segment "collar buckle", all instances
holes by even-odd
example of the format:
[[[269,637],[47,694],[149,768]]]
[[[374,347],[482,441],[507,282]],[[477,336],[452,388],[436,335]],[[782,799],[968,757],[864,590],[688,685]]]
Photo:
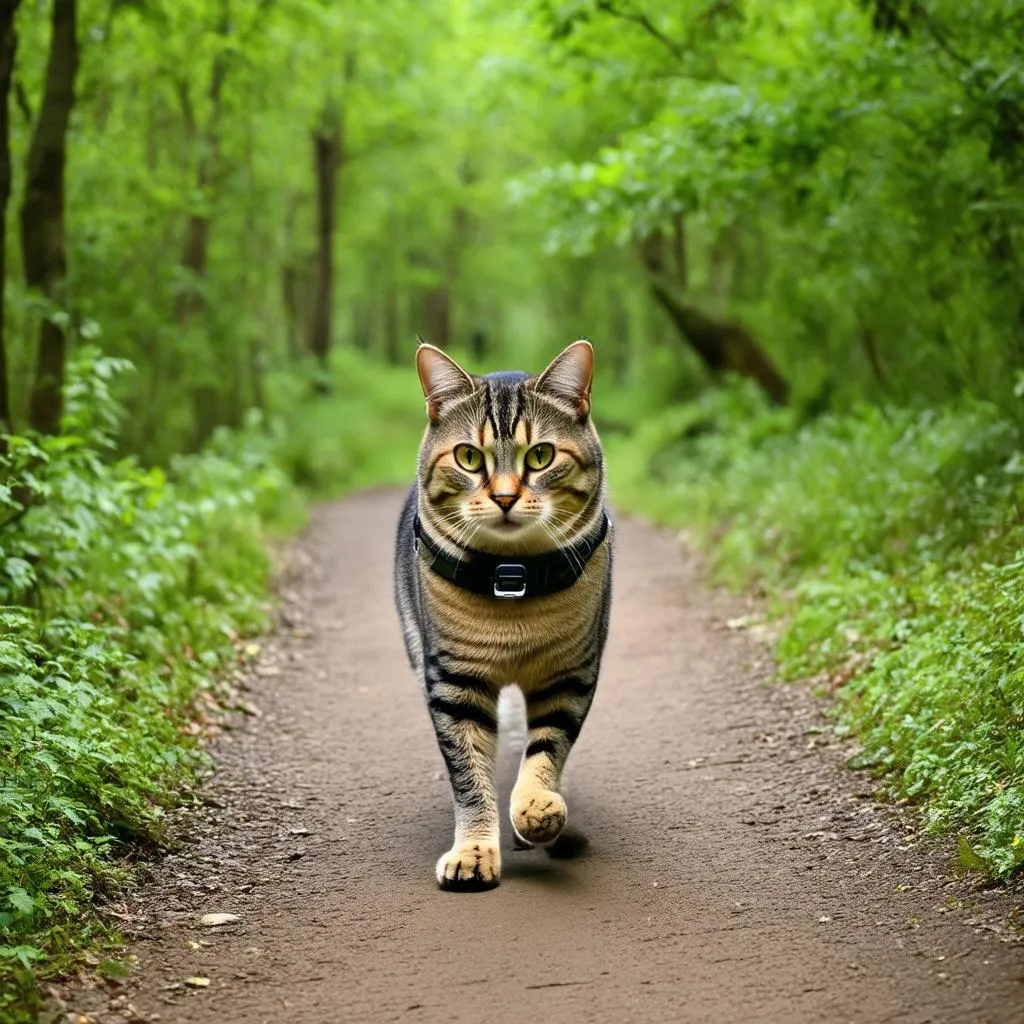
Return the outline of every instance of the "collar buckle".
[[[493,594],[494,598],[513,599],[523,598],[526,594],[527,584],[527,575],[525,566],[521,564],[501,564],[495,568],[493,576]]]

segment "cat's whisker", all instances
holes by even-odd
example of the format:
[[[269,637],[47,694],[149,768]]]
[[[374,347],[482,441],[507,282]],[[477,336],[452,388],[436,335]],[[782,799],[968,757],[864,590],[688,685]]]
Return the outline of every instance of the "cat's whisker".
[[[564,526],[566,535],[568,536],[572,527],[575,523],[578,517],[575,515],[564,510],[554,509],[547,513],[553,524],[558,527]]]
[[[454,528],[454,536],[447,538],[452,545],[458,548],[464,549],[468,547],[479,525],[467,521],[460,515],[453,513],[447,515],[438,513],[438,521]],[[429,564],[433,569],[441,555],[441,551],[434,554]]]
[[[577,553],[573,551],[571,547],[565,545],[561,538],[557,535],[549,525],[542,522],[542,526],[545,531],[554,544],[569,564],[577,573],[581,580],[586,578],[586,564],[582,561]]]
[[[550,524],[554,533],[553,537],[557,546],[561,548],[567,557],[571,556],[580,572],[581,576],[585,575],[585,563],[579,555],[571,546],[572,541],[570,531],[570,527],[574,517],[568,516],[563,522],[567,524],[564,530],[559,529],[559,520],[555,520]]]

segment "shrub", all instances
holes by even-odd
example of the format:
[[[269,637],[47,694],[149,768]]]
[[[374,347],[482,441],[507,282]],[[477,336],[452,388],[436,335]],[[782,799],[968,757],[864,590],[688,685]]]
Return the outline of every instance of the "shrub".
[[[54,970],[75,947],[105,930],[87,910],[92,899],[121,885],[126,875],[110,858],[128,844],[158,840],[166,806],[180,797],[199,761],[196,721],[217,701],[215,673],[238,658],[238,639],[265,627],[268,566],[262,523],[294,501],[288,479],[276,464],[277,441],[256,421],[239,434],[219,433],[201,454],[175,459],[167,472],[114,456],[118,413],[109,385],[127,366],[88,352],[71,368],[64,435],[46,439],[9,438],[0,471],[0,626],[0,965],[0,991],[14,998],[5,976],[29,991],[28,967],[43,962]]]
[[[772,408],[748,385],[734,385],[658,415],[629,438],[609,444],[615,499],[671,523],[688,525],[709,550],[716,577],[734,586],[762,585],[773,611],[786,617],[776,653],[783,677],[812,677],[834,698],[838,730],[854,734],[863,748],[855,763],[883,774],[892,795],[916,801],[929,828],[959,833],[965,857],[1004,878],[1024,860],[1024,665],[1024,592],[1019,583],[1024,557],[1020,439],[1018,427],[990,405],[966,402],[938,411],[866,407],[800,424],[797,414]]]

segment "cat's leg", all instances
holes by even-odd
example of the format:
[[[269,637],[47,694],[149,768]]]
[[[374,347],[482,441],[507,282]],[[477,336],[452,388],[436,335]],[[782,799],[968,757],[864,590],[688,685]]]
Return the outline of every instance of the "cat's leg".
[[[428,705],[440,748],[448,769],[454,799],[455,835],[453,847],[438,860],[436,871],[438,884],[444,889],[469,890],[491,888],[500,882],[499,818],[495,780],[495,765],[497,746],[497,688],[484,680],[444,670],[435,658],[427,675]]]
[[[566,803],[559,791],[562,772],[569,753],[579,734],[593,698],[596,681],[596,673],[558,676],[530,689],[526,694],[528,737],[521,765],[511,799],[511,820],[516,834],[531,844],[547,843],[557,838],[565,825],[567,814]]]

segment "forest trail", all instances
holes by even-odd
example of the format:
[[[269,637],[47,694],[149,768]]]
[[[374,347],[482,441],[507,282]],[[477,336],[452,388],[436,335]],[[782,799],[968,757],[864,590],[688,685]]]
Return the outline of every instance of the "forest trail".
[[[68,1008],[103,1022],[157,1019],[163,1024],[492,1021],[633,1022],[907,1022],[1020,1022],[1024,1017],[1024,958],[996,924],[1010,908],[1006,894],[968,894],[942,854],[905,844],[867,794],[868,780],[841,770],[815,726],[814,710],[800,692],[764,686],[771,668],[762,647],[725,623],[745,610],[738,601],[702,587],[697,566],[668,534],[626,519],[617,524],[616,582],[611,638],[596,702],[569,765],[569,818],[591,837],[582,859],[555,861],[539,851],[513,851],[506,824],[503,884],[491,893],[455,894],[437,890],[432,865],[450,841],[451,799],[422,698],[406,664],[391,601],[391,544],[400,496],[391,490],[366,492],[320,509],[302,545],[308,564],[293,582],[292,628],[268,642],[251,688],[259,713],[217,739],[218,771],[207,786],[207,805],[177,825],[187,843],[155,868],[153,881],[122,912],[140,963],[125,987],[73,992]],[[239,922],[215,929],[198,925],[204,913],[235,913]],[[508,751],[502,759],[505,793],[515,766]]]

